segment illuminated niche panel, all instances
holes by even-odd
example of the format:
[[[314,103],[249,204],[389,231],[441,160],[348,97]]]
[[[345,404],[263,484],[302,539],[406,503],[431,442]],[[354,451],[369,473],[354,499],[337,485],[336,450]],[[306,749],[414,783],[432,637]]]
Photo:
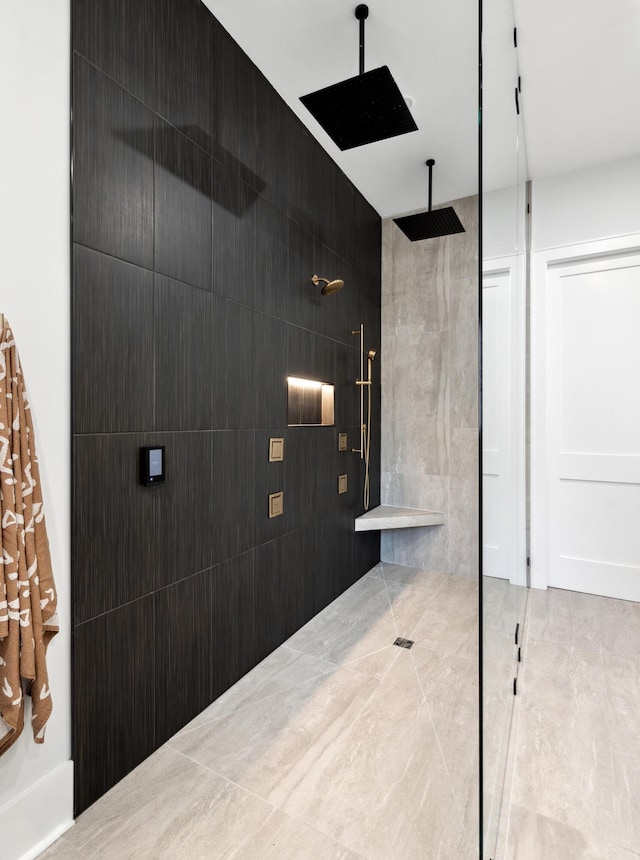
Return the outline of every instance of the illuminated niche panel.
[[[334,385],[319,381],[294,377],[288,377],[288,426],[321,426],[334,425]]]

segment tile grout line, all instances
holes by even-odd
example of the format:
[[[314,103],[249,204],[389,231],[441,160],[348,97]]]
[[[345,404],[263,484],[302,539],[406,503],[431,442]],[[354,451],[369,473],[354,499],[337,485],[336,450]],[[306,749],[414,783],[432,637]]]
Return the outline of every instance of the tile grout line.
[[[172,752],[187,760],[193,764],[210,772],[242,791],[264,802],[274,811],[278,811],[287,817],[288,820],[295,820],[313,828],[319,833],[351,851],[352,849],[342,843],[332,834],[318,828],[316,824],[313,824],[298,816],[291,815],[282,807],[265,798],[261,795],[245,786],[236,782],[213,768],[198,761],[177,749],[170,748]],[[352,722],[344,730],[349,730],[360,715],[363,709],[375,693],[380,682],[365,701]],[[364,855],[360,855],[365,860],[369,859]],[[278,833],[282,831],[281,827]]]
[[[190,763],[215,775],[229,784],[251,796],[260,800],[269,806],[274,811],[279,811],[291,818],[285,811],[251,789],[231,779],[208,765],[202,763],[181,751],[171,747],[166,747],[173,753],[190,762]]]
[[[436,729],[431,710],[427,697],[415,664],[414,658],[410,650],[409,653],[411,661],[417,681],[423,697],[424,702],[436,740],[449,782],[449,786],[456,805],[462,815],[462,810],[460,810],[460,801],[454,788],[452,778],[440,740],[439,735]]]
[[[320,672],[304,679],[303,681],[292,684],[258,699],[252,700],[244,703],[237,708],[229,710],[222,714],[209,720],[204,721],[198,725],[191,728],[184,728],[175,733],[165,744],[170,744],[174,738],[183,737],[230,716],[238,714],[251,707],[267,701],[275,696],[283,694],[298,687],[307,682],[319,678],[328,677],[333,673],[329,672]],[[342,668],[336,665],[335,669]],[[213,703],[207,707],[212,707]]]

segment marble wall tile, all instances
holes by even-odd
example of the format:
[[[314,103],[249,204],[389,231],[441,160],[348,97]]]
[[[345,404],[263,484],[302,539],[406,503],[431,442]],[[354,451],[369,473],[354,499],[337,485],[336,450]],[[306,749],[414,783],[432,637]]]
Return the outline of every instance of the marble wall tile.
[[[453,280],[464,278],[475,278],[477,283],[479,268],[479,253],[478,230],[479,217],[477,197],[468,197],[453,201],[447,205],[452,205],[465,228],[465,232],[447,237],[446,242],[446,255],[448,275]]]
[[[424,474],[448,474],[448,452],[449,369],[447,336],[443,333],[419,333],[403,330],[399,336],[383,337],[382,354],[382,468],[398,463],[409,466],[416,472]]]
[[[476,577],[478,569],[478,487],[478,200],[474,197],[452,202],[467,231],[463,234],[427,241],[410,243],[390,218],[383,223],[382,335],[382,378],[381,503],[444,510],[446,514],[445,526],[381,533],[382,560]],[[445,487],[444,497],[433,492],[437,480]]]
[[[421,243],[421,247],[407,241],[390,219],[384,222],[385,240],[383,251],[382,304],[382,329],[390,334],[395,333],[402,327],[414,328],[420,331],[440,331],[448,329],[448,281],[446,267],[445,247],[443,243]],[[420,313],[416,315],[416,308],[420,308]]]
[[[448,527],[446,524],[441,526],[382,531],[381,536],[381,560],[409,566],[421,566],[432,569],[448,570],[449,558],[449,548]]]
[[[445,583],[447,575],[439,571],[404,566],[384,562],[380,562],[380,567],[381,575],[387,582],[402,583],[423,587],[429,589],[432,594],[436,594]]]
[[[447,513],[449,508],[449,476],[428,473],[420,469],[418,464],[404,463],[397,463],[386,464],[390,467],[382,472],[382,490],[384,494],[384,504],[440,511]],[[445,567],[437,564],[427,565],[417,563],[409,566],[420,567],[426,569],[445,570]],[[394,559],[381,559],[393,563]],[[396,564],[407,564],[397,560]],[[412,529],[405,529],[401,531],[415,531]]]
[[[477,579],[480,575],[479,566],[480,525],[479,520],[479,487],[478,476],[468,478],[451,477],[450,482],[450,497],[455,500],[455,504],[451,505],[448,517],[449,549],[449,561],[448,570],[453,574]]]
[[[394,267],[394,281],[401,283],[419,283],[426,275],[441,272],[446,272],[447,262],[446,246],[443,241],[437,240],[410,242],[402,231],[389,219],[392,235]]]
[[[478,351],[478,302],[477,279],[470,278],[451,282],[450,363],[451,411],[450,415],[451,427],[478,427],[478,402],[479,380]]]
[[[479,475],[479,436],[478,427],[450,427],[450,476],[458,478],[469,478]]]

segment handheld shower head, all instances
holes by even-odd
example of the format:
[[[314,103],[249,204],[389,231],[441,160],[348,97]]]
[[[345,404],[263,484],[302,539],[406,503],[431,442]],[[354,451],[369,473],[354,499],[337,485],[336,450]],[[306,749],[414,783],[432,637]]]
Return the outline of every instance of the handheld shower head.
[[[331,280],[314,275],[311,279],[315,286],[318,286],[320,281],[325,282],[321,290],[321,295],[329,295],[340,291],[344,285],[344,281],[340,279]]]
[[[372,362],[376,355],[376,350],[372,349],[368,351],[368,360]]]

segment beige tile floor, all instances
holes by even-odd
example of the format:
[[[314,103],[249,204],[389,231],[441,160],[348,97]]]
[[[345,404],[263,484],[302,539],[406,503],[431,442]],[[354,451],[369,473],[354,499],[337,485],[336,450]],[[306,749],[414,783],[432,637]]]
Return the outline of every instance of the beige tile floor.
[[[474,860],[478,855],[478,742],[477,583],[465,578],[381,563],[317,616],[83,814],[72,829],[41,856],[74,860],[142,858],[316,860]],[[411,651],[392,645],[397,636],[416,640]]]
[[[530,591],[522,679],[519,689],[511,803],[504,814],[506,839],[498,853],[499,860],[640,860],[640,604],[560,590]]]

